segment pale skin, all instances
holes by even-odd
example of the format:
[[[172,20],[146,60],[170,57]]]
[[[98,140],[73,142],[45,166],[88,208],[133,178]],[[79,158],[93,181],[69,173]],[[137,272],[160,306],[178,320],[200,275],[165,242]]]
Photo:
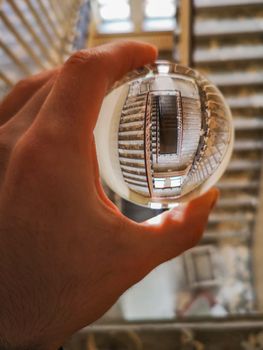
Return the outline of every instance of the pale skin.
[[[93,132],[103,98],[112,84],[127,72],[155,60],[157,53],[155,48],[149,45],[136,42],[123,41],[75,53],[63,66],[51,71],[47,71],[18,83],[0,105],[0,282],[0,348],[20,349],[57,349],[72,333],[96,320],[105,313],[124,291],[140,280],[155,267],[194,246],[199,240],[205,228],[209,213],[217,199],[219,193],[214,189],[191,202],[182,209],[175,209],[163,214],[159,224],[136,223],[123,216],[104,194],[100,181],[93,136]]]

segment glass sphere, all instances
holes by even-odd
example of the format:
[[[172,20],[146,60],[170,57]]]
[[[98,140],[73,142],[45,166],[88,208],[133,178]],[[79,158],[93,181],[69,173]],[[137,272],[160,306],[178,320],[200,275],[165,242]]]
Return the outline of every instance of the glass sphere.
[[[123,198],[136,204],[156,208],[170,208],[183,201],[187,201],[203,193],[213,186],[221,176],[226,168],[230,158],[233,146],[233,126],[231,112],[224,98],[216,86],[195,70],[175,63],[162,61],[132,71],[115,84],[104,99],[95,131],[96,150],[102,179],[113,191]]]

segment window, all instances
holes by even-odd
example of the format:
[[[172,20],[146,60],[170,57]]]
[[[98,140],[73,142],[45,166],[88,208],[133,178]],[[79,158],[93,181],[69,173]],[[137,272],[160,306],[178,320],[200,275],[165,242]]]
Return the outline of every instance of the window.
[[[164,18],[170,18],[175,16],[176,10],[176,5],[174,0],[161,0],[163,1],[157,0],[145,0],[144,4],[145,8],[144,10],[145,16],[145,18],[157,19]]]
[[[99,13],[102,20],[103,21],[116,21],[129,20],[130,18],[130,5],[128,0],[113,0],[115,1],[109,0],[98,0],[99,9]]]
[[[135,32],[148,31],[172,31],[175,26],[176,0],[151,0],[146,0],[142,1],[138,0],[93,0],[93,10],[97,24],[97,32],[104,34]]]
[[[99,32],[104,33],[122,33],[129,32],[133,31],[133,25],[131,19],[131,8],[129,0],[98,0],[94,2],[95,7],[95,11],[94,11],[97,15],[97,24],[99,28]]]

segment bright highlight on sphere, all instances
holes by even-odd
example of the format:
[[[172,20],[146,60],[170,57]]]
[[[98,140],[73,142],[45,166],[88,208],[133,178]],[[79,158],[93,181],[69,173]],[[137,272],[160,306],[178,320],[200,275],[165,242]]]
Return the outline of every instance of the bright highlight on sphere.
[[[170,62],[158,61],[154,64],[148,65],[131,72],[117,82],[105,98],[100,113],[95,132],[97,154],[102,178],[111,189],[123,198],[136,204],[156,208],[170,208],[183,201],[187,201],[203,193],[213,186],[221,176],[226,168],[232,152],[234,135],[231,113],[222,95],[216,87],[203,76],[193,69]]]

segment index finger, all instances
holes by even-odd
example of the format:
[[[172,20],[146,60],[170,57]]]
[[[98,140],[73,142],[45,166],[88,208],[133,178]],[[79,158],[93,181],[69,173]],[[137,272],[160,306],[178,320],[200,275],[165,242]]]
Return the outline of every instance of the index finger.
[[[70,133],[71,138],[77,137],[85,131],[93,131],[103,99],[107,91],[112,84],[126,73],[156,59],[157,51],[152,45],[133,41],[121,41],[90,49],[80,51],[76,53],[65,63],[42,112],[39,116],[39,123],[42,115],[44,123],[55,123],[57,129],[62,131],[64,135]]]

